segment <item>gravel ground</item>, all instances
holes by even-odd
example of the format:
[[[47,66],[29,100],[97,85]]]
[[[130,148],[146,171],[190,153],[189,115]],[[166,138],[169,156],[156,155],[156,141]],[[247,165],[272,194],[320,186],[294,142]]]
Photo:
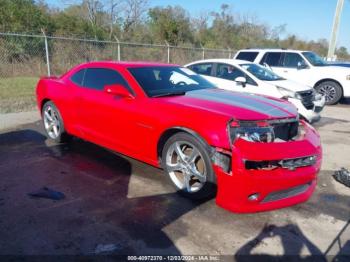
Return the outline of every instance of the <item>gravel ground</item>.
[[[0,131],[6,130],[8,129],[15,128],[18,126],[25,124],[32,123],[36,121],[40,120],[40,113],[37,112],[39,111],[32,111],[28,112],[10,113],[8,113],[4,114],[0,113]]]

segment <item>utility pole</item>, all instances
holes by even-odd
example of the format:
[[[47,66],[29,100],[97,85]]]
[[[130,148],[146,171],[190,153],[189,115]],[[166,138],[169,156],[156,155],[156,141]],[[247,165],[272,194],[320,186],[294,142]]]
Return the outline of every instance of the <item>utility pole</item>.
[[[340,19],[344,3],[344,0],[338,0],[336,8],[333,22],[333,26],[331,34],[331,38],[329,44],[328,54],[327,57],[328,59],[332,59],[334,56],[337,38],[338,31]]]

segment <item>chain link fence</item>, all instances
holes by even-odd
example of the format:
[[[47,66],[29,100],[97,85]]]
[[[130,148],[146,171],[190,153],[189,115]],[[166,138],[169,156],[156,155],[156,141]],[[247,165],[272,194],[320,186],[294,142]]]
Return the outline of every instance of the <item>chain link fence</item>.
[[[8,33],[0,33],[0,113],[27,111],[35,108],[35,87],[39,77],[47,75],[60,75],[72,67],[83,62],[99,60],[106,60],[127,61],[134,60],[153,61],[180,64],[182,65],[197,60],[211,58],[231,58],[234,52],[228,49],[213,49],[189,47],[177,47],[166,44],[150,44],[122,42],[117,39],[114,41],[101,41],[85,39],[39,35],[32,35]]]
[[[214,49],[187,47],[179,47],[168,45],[132,43],[116,41],[99,41],[95,40],[61,37],[56,37],[41,35],[30,35],[7,33],[0,33],[0,77],[27,76],[58,75],[63,73],[73,66],[83,62],[97,60],[122,60],[126,61],[135,60],[142,60],[182,64],[188,63],[192,61],[207,58],[227,58],[232,57],[233,51],[224,49]]]

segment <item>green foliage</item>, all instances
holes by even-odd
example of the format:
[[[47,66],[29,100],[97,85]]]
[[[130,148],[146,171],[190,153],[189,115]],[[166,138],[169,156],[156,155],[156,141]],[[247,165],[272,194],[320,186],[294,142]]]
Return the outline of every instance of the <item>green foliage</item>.
[[[348,52],[347,48],[343,46],[342,46],[338,48],[335,53],[336,53],[337,56],[342,59],[346,60],[350,60],[350,54]]]
[[[53,23],[55,28],[54,29],[55,35],[68,35],[66,34],[72,35],[76,37],[91,38],[95,38],[103,40],[105,37],[105,33],[102,28],[92,26],[85,20],[77,16],[71,15],[66,12],[61,12],[52,16]]]
[[[191,42],[193,41],[193,37],[189,15],[187,13],[182,7],[178,6],[173,7],[171,6],[164,7],[166,8],[157,7],[150,9],[148,13],[150,19],[149,23],[153,34],[155,38],[159,41],[166,41],[172,45],[178,45],[182,43]]]
[[[148,0],[130,0],[126,1],[114,0],[82,0],[61,10],[52,9],[42,0],[0,0],[0,32],[11,32],[40,34],[43,28],[48,35],[73,36],[83,38],[90,38],[102,40],[115,40],[115,37],[123,41],[164,44],[165,40],[171,45],[204,47],[211,48],[237,49],[249,47],[268,47],[272,48],[279,47],[312,50],[323,56],[327,55],[328,43],[326,39],[307,41],[300,39],[295,35],[288,35],[282,38],[286,31],[286,23],[271,29],[267,25],[260,23],[253,17],[240,16],[232,11],[229,5],[223,4],[218,12],[214,12],[196,17],[192,17],[181,6],[173,6],[146,8]],[[41,39],[33,40],[29,42],[16,42],[8,44],[12,54],[6,59],[23,59],[23,54],[31,54],[30,46],[36,45],[35,50],[40,50],[44,47]],[[340,47],[335,51],[340,59],[349,59],[350,55],[345,47]],[[116,8],[111,9],[114,3]]]
[[[33,0],[0,0],[0,32],[25,32],[40,33],[42,29],[50,29],[52,25],[51,26],[49,14],[44,12],[37,6]]]

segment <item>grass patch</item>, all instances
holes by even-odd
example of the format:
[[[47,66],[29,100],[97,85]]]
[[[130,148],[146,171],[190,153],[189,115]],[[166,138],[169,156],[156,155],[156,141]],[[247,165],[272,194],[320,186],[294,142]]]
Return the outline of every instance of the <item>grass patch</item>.
[[[36,100],[35,89],[39,78],[35,77],[13,77],[9,78],[0,78],[0,113],[20,112],[34,110],[36,106]]]

